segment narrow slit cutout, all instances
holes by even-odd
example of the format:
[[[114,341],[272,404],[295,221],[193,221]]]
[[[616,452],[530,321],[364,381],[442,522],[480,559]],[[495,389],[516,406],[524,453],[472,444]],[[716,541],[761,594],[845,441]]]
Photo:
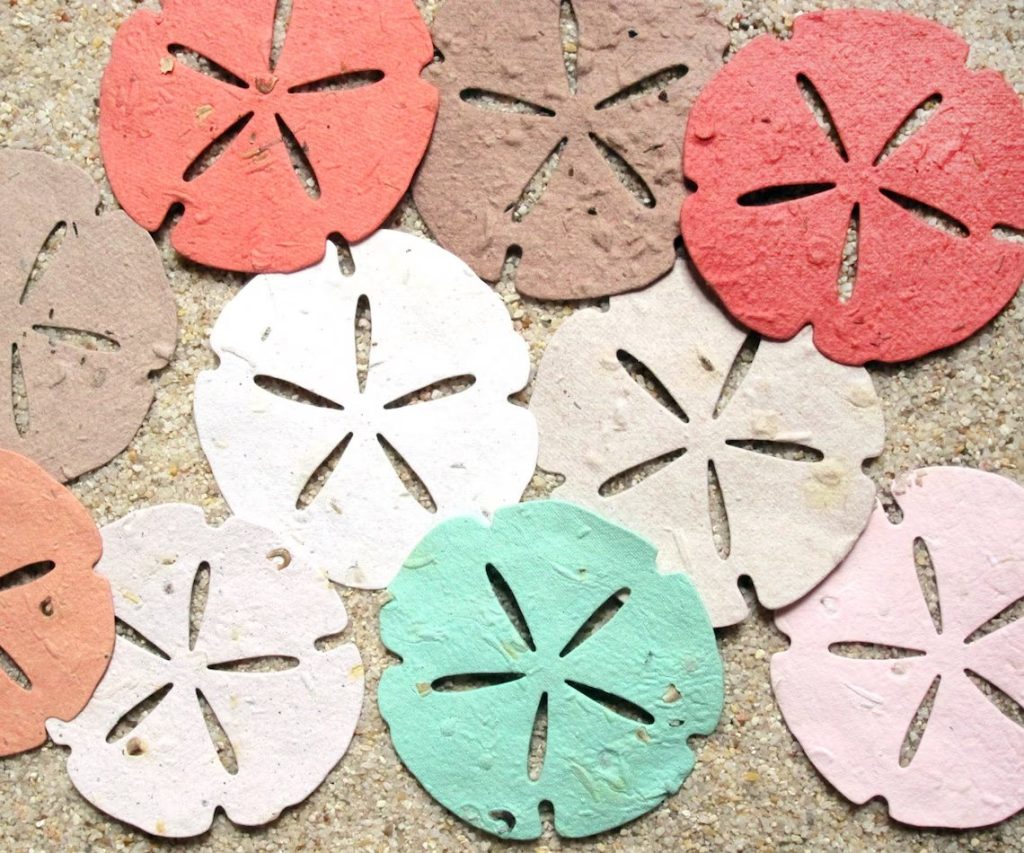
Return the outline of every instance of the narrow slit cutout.
[[[852,208],[850,220],[844,243],[837,283],[837,291],[839,302],[845,305],[852,298],[855,290],[859,264],[859,254],[860,208],[859,203],[855,203]]]
[[[370,69],[366,70],[350,72],[333,75],[290,87],[287,92],[290,94],[305,94],[354,90],[375,84],[384,79],[384,72],[378,69]]]
[[[460,100],[486,110],[537,116],[542,117],[554,117],[556,112],[548,108],[517,97],[494,91],[470,87],[460,91]]]
[[[249,85],[244,79],[208,57],[179,43],[173,43],[166,48],[176,62],[180,62],[195,72],[214,79],[231,86],[243,89],[248,89]]]
[[[189,651],[194,650],[201,630],[210,588],[211,571],[209,562],[203,561],[198,566],[192,582],[189,613]]]
[[[56,564],[52,561],[39,561],[34,563],[26,565],[0,576],[0,592],[2,592],[37,581],[54,570]]]
[[[937,634],[942,634],[942,627],[941,606],[936,573],[930,552],[925,542],[921,537],[916,537],[913,543],[913,556],[922,596],[930,614]]]
[[[899,765],[904,768],[910,766],[917,752],[924,737],[941,681],[941,676],[937,675],[934,679],[917,709],[900,748]]]
[[[110,333],[105,334],[93,331],[54,326],[40,325],[33,325],[32,330],[46,336],[51,346],[61,344],[91,351],[110,352],[118,352],[121,348],[120,343],[112,337]]]
[[[680,448],[641,463],[612,476],[599,486],[598,492],[603,497],[607,497],[624,492],[639,485],[646,480],[683,456],[686,452],[686,448]]]
[[[207,145],[184,171],[183,180],[187,182],[195,181],[210,169],[227,151],[253,118],[254,113],[250,111],[239,118]]]
[[[31,289],[37,282],[48,265],[56,255],[62,245],[67,232],[67,225],[66,221],[60,221],[50,231],[37,252],[19,298],[19,304],[24,304]]]
[[[762,440],[730,440],[725,441],[728,446],[785,460],[807,463],[815,463],[824,460],[824,453],[812,447],[793,442],[789,442]]]
[[[969,228],[962,222],[939,209],[920,201],[885,188],[881,188],[879,192],[888,199],[905,210],[913,214],[926,225],[957,238],[964,239],[970,236]]]
[[[825,101],[818,90],[806,75],[800,74],[796,78],[799,91],[816,122],[836,150],[843,161],[848,161],[849,158],[839,130]]]
[[[748,336],[737,353],[723,381],[722,389],[720,393],[713,412],[713,418],[717,419],[727,408],[735,393],[741,386],[749,371],[760,345],[760,338],[753,334]]]
[[[682,407],[671,393],[648,366],[626,350],[620,348],[616,353],[617,359],[629,376],[642,388],[661,406],[674,416],[685,423],[689,423],[689,418]]]
[[[443,379],[404,395],[384,405],[384,410],[391,410],[441,399],[462,393],[472,387],[476,382],[475,376],[464,374]],[[430,396],[435,392],[440,392],[437,397]]]
[[[12,344],[11,355],[11,396],[12,414],[15,426],[19,436],[24,437],[30,430],[30,418],[27,386],[24,374],[18,344]]]
[[[523,673],[508,672],[510,673],[469,673],[444,676],[434,680],[430,685],[432,690],[439,692],[462,692],[476,690],[506,684],[519,680],[524,677]]]
[[[513,221],[517,223],[523,221],[542,199],[550,182],[558,167],[559,158],[568,142],[568,137],[563,137],[530,177],[519,197],[506,206],[506,212],[511,213]]]
[[[420,505],[429,512],[433,514],[437,513],[437,506],[427,486],[400,452],[381,434],[377,434],[377,440],[392,466],[410,495],[415,498]]]
[[[537,781],[542,774],[546,754],[548,723],[548,695],[545,691],[540,698],[531,729],[531,738],[528,753],[527,765],[529,778],[533,781]]]
[[[235,776],[238,772],[237,757],[230,739],[209,702],[201,690],[196,688],[196,697],[201,709],[210,739],[216,751],[219,760],[227,773]]]
[[[781,185],[765,187],[743,194],[737,198],[737,203],[744,207],[753,207],[772,206],[804,199],[836,189],[836,184],[828,182],[821,183],[808,183]]]
[[[937,113],[937,108],[942,102],[942,96],[938,93],[933,93],[916,106],[908,115],[889,139],[874,161],[874,165],[877,166],[890,157],[927,123]]]
[[[708,493],[709,517],[714,543],[720,559],[725,560],[729,557],[731,546],[731,533],[729,525],[727,509],[719,481],[715,464],[713,460],[709,460],[707,471]]]
[[[615,107],[623,103],[650,95],[660,89],[659,97],[666,95],[666,90],[668,86],[684,78],[689,72],[687,65],[679,64],[661,70],[638,80],[599,102],[595,106],[595,110],[603,110]]]
[[[532,651],[537,651],[526,619],[513,592],[504,577],[494,565],[486,564],[486,574],[494,595],[524,643]]]
[[[342,411],[344,407],[327,398],[296,384],[280,378],[261,374],[254,377],[254,383],[260,388],[279,397],[313,407]]]
[[[656,206],[656,200],[648,184],[634,167],[617,151],[600,137],[591,132],[589,137],[601,155],[608,163],[615,176],[628,192],[635,198],[638,203],[647,208],[652,209]]]
[[[625,587],[618,590],[606,599],[588,618],[580,627],[562,650],[559,656],[564,657],[569,655],[610,622],[628,601],[631,591]]]
[[[173,687],[171,683],[166,683],[143,699],[121,716],[106,735],[106,743],[113,743],[126,737],[140,725],[166,698]],[[142,754],[144,748],[138,743],[136,749],[129,752],[133,756]]]
[[[353,433],[349,432],[330,453],[313,472],[301,490],[296,500],[296,510],[305,510],[315,502],[333,474],[342,458],[353,437]]]
[[[564,682],[570,687],[610,711],[626,718],[645,725],[654,724],[655,718],[650,713],[640,706],[624,698],[600,689],[568,679]]]
[[[315,200],[321,198],[321,188],[306,149],[299,141],[292,130],[278,113],[274,115],[282,140],[288,152],[293,171],[297,179],[308,196]]]

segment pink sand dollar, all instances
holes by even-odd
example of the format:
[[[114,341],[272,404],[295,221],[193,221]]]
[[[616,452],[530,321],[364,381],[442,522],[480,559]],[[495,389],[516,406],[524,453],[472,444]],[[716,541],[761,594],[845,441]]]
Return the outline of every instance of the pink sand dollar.
[[[791,638],[792,646],[772,659],[772,683],[785,720],[815,766],[844,795],[858,804],[881,795],[895,819],[918,826],[962,828],[988,825],[1007,818],[1024,807],[1024,727],[1012,715],[1024,701],[1024,619],[1018,618],[1024,594],[1024,489],[1009,480],[969,469],[931,468],[911,473],[893,489],[905,517],[895,525],[878,506],[863,536],[844,563],[808,597],[777,615],[776,625]],[[900,755],[918,736],[910,730],[915,719],[925,723],[912,756]],[[936,595],[926,594],[933,566]]]

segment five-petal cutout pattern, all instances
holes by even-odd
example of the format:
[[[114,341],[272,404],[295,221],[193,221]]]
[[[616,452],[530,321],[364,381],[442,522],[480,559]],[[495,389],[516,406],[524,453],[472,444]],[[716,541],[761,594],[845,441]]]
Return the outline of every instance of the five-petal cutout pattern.
[[[114,644],[114,616],[109,584],[92,570],[101,555],[101,537],[87,511],[68,490],[57,483],[35,463],[15,453],[0,450],[0,674],[0,757],[34,748],[46,741],[45,721],[50,718],[71,719],[84,707],[107,667]]]
[[[571,504],[543,500],[500,509],[489,526],[474,518],[452,519],[438,526],[418,545],[389,589],[393,597],[381,610],[382,641],[403,660],[384,673],[379,688],[380,707],[401,760],[436,799],[472,825],[509,839],[536,839],[542,832],[540,810],[546,802],[553,809],[555,829],[565,837],[582,837],[612,828],[650,811],[678,789],[694,766],[689,737],[714,731],[723,703],[723,673],[711,626],[695,589],[682,575],[659,575],[652,546],[635,535]],[[546,711],[547,729],[538,749],[537,718]]]
[[[752,578],[762,605],[773,609],[796,601],[830,572],[849,551],[870,516],[875,490],[860,466],[882,450],[884,432],[881,406],[866,370],[834,364],[816,351],[807,332],[787,344],[762,342],[750,362],[746,336],[710,300],[681,261],[670,275],[645,291],[612,298],[610,310],[588,309],[569,318],[550,341],[541,364],[531,406],[541,431],[540,468],[566,476],[554,496],[582,504],[640,532],[656,545],[661,570],[686,572],[696,584],[717,627],[741,621],[749,611],[736,581],[745,576]]]
[[[525,386],[530,372],[527,346],[516,334],[501,300],[458,259],[430,242],[399,232],[383,231],[351,249],[356,272],[344,276],[332,243],[321,265],[287,276],[264,276],[253,280],[225,309],[214,330],[211,344],[222,360],[217,370],[203,374],[197,384],[195,413],[200,439],[221,489],[234,513],[285,533],[310,554],[315,569],[340,583],[363,588],[386,587],[415,543],[438,521],[457,514],[486,513],[519,500],[535,471],[537,438],[533,415],[507,399]],[[360,317],[360,302],[368,307],[368,316]]]
[[[620,292],[647,284],[667,272],[673,263],[678,211],[684,194],[680,162],[682,134],[688,109],[702,86],[720,66],[729,33],[701,3],[691,0],[563,1],[448,0],[438,13],[432,32],[442,59],[428,69],[428,78],[441,89],[441,106],[434,138],[413,188],[416,205],[441,243],[467,261],[484,279],[497,280],[511,246],[523,252],[516,277],[517,290],[538,298],[575,299]],[[560,5],[578,29],[578,40],[574,38]]]
[[[49,722],[52,739],[71,748],[67,769],[75,786],[96,808],[156,836],[191,837],[207,831],[219,806],[234,823],[249,826],[265,824],[312,793],[345,753],[358,721],[363,691],[363,668],[355,645],[346,644],[319,651],[314,642],[339,635],[348,620],[338,593],[311,574],[302,555],[284,546],[276,534],[234,518],[218,528],[208,526],[199,507],[166,505],[134,513],[103,529],[104,555],[98,569],[112,584],[120,630],[109,670],[84,712],[70,723]]]
[[[683,207],[682,232],[693,260],[735,318],[772,339],[788,339],[811,323],[817,347],[831,358],[847,364],[907,360],[962,341],[994,317],[1013,296],[1024,277],[1024,247],[999,237],[1007,229],[1024,229],[1024,109],[1012,87],[997,72],[967,70],[968,45],[954,33],[933,22],[901,14],[858,10],[805,13],[796,20],[792,40],[761,37],[740,51],[703,91],[693,107],[686,132],[685,173],[698,187]]]
[[[931,468],[909,473],[892,491],[904,518],[894,525],[879,504],[864,534],[842,565],[804,600],[777,615],[776,624],[793,641],[790,649],[772,658],[772,684],[785,721],[815,766],[842,794],[858,804],[882,795],[895,819],[918,826],[968,828],[996,823],[1024,808],[1024,622],[1024,489],[1008,479],[971,469]],[[910,761],[901,760],[902,746],[916,740]],[[912,730],[915,719],[924,720],[923,733]],[[929,564],[935,581],[927,581]]]
[[[132,441],[155,396],[149,374],[166,366],[175,349],[177,316],[174,301],[153,239],[120,211],[98,214],[99,190],[83,170],[36,152],[0,149],[0,191],[4,197],[0,228],[0,445],[30,457],[63,482],[107,463]]]
[[[131,217],[151,231],[157,229],[177,204],[185,210],[172,231],[172,244],[184,255],[207,265],[247,272],[293,271],[322,260],[325,239],[336,231],[352,242],[363,238],[379,227],[403,196],[429,142],[438,106],[438,92],[418,75],[432,57],[430,36],[413,0],[292,0],[164,0],[162,12],[140,11],[123,24],[116,37],[101,89],[100,138],[105,166],[116,197]]]

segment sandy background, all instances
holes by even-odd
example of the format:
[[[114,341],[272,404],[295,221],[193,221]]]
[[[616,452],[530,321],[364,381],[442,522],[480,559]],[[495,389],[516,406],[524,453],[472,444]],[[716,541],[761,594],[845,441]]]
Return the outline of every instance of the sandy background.
[[[561,841],[548,830],[537,849],[583,846],[606,850],[673,847],[729,850],[795,847],[819,849],[988,850],[1024,849],[1024,814],[994,829],[964,833],[921,832],[892,823],[880,803],[853,809],[819,777],[783,725],[768,686],[769,656],[786,645],[762,612],[739,627],[719,633],[726,669],[726,708],[719,730],[699,746],[697,768],[680,792],[657,811],[616,832],[577,845]],[[342,763],[306,805],[288,811],[272,826],[256,831],[236,829],[220,815],[210,833],[188,845],[211,850],[488,848],[505,846],[461,823],[428,797],[399,764],[374,704],[376,682],[387,660],[376,634],[381,594],[341,590],[351,618],[351,631],[367,666],[367,694],[356,738]],[[959,464],[997,471],[1023,482],[1021,354],[1024,350],[1021,296],[1001,317],[963,345],[905,367],[872,370],[883,403],[889,432],[885,452],[868,470],[883,488],[896,472],[928,464]],[[102,185],[106,206],[114,205],[101,166],[96,127],[99,82],[116,27],[132,10],[157,6],[156,1],[0,0],[0,144],[41,150],[84,166]],[[207,337],[222,307],[244,283],[244,277],[203,269],[176,256],[163,232],[157,236],[179,310],[179,345],[172,364],[158,376],[156,403],[130,449],[102,469],[79,479],[72,487],[102,525],[143,506],[175,501],[198,503],[216,520],[227,513],[200,449],[190,415],[196,374],[215,365]],[[0,762],[0,849],[146,849],[155,843],[125,825],[107,819],[79,797],[65,774],[63,750],[51,747]],[[1024,95],[1024,0],[862,3],[927,15],[956,30],[972,44],[971,65],[997,68]],[[797,12],[826,5],[775,0],[769,3],[731,2],[714,4],[732,32],[732,51],[763,31],[784,32]],[[536,359],[571,307],[518,298],[507,277],[497,288]],[[394,217],[394,226],[416,231],[422,226],[408,201]],[[538,475],[528,496],[548,494],[550,480]],[[419,0],[428,22],[440,2]]]

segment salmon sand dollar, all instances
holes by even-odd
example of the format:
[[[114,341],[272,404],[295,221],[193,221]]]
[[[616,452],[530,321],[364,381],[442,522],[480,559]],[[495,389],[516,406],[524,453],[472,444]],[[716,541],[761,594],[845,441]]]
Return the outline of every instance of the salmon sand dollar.
[[[12,452],[0,451],[0,758],[40,746],[46,739],[45,721],[50,718],[70,720],[84,707],[107,668],[114,643],[114,611],[108,582],[93,570],[102,553],[99,533],[87,511],[71,493],[30,460]]]

